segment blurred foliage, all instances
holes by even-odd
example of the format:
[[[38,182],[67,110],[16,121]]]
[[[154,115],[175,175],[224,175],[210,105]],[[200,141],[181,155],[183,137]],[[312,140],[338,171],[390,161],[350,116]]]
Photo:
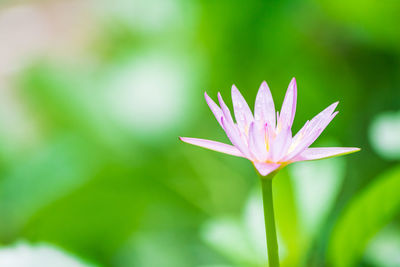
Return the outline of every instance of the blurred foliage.
[[[259,86],[264,79],[268,82],[278,109],[291,77],[296,76],[299,85],[298,104],[294,130],[331,103],[340,100],[340,113],[314,145],[354,146],[363,148],[360,153],[342,158],[294,164],[276,176],[274,192],[282,266],[391,266],[390,255],[400,255],[399,246],[386,247],[400,239],[389,238],[384,229],[398,229],[399,197],[396,190],[400,174],[396,149],[400,143],[397,114],[400,109],[400,36],[398,32],[400,1],[248,1],[120,0],[114,1],[70,0],[0,2],[0,75],[0,243],[6,252],[9,245],[22,240],[34,244],[44,242],[54,245],[96,266],[157,266],[166,267],[265,266],[265,244],[260,193],[257,177],[249,162],[179,143],[177,136],[191,136],[229,142],[202,98],[205,90],[214,98],[219,90],[229,104],[230,86],[235,82],[249,103],[253,103]]]
[[[381,229],[391,221],[400,210],[400,199],[398,195],[398,190],[400,183],[400,166],[395,167],[395,168],[385,172],[373,183],[361,193],[356,196],[348,205],[343,214],[339,219],[332,235],[330,254],[334,266],[353,266],[362,254],[369,240]]]

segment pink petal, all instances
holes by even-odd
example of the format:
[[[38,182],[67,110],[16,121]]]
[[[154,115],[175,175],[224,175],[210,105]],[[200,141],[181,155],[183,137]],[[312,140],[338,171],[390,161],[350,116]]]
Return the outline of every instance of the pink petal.
[[[336,111],[328,117],[327,118],[323,118],[318,124],[317,122],[317,126],[313,127],[308,127],[312,130],[307,131],[309,132],[305,134],[309,135],[303,139],[301,143],[302,143],[303,146],[308,148],[309,146],[315,142],[315,141],[321,134],[333,119],[338,113],[338,111]],[[311,121],[310,124],[311,126]]]
[[[321,127],[323,124],[326,127],[333,118],[331,118],[333,113],[337,106],[339,102],[335,102],[329,106],[317,115],[310,121],[310,125],[309,129],[312,130],[316,128]]]
[[[221,118],[223,117],[223,113],[220,107],[208,96],[206,92],[205,91],[204,95],[207,103],[217,120],[222,127],[222,125]]]
[[[259,161],[266,161],[268,156],[266,147],[265,138],[265,129],[266,128],[261,125],[257,125],[257,123],[253,121],[250,125],[249,130],[249,149],[251,154]]]
[[[293,161],[301,161],[314,160],[332,157],[348,154],[356,152],[360,150],[359,148],[347,147],[320,147],[318,148],[309,148],[305,150],[293,159]]]
[[[223,100],[221,95],[218,91],[218,100],[224,116],[225,122],[229,123],[233,123],[233,120],[229,109]]]
[[[222,119],[222,124],[229,139],[232,143],[245,157],[250,158],[251,158],[248,148],[241,137],[236,125],[232,122],[226,121],[224,116]]]
[[[218,93],[218,99],[224,116],[221,118],[221,122],[224,129],[228,137],[234,146],[238,148],[246,157],[250,157],[249,151],[247,145],[242,138],[239,130],[233,121],[231,114],[229,109],[223,100],[221,95],[222,94]]]
[[[301,140],[304,136],[304,135],[306,132],[308,128],[310,121],[306,121],[306,122],[303,126],[297,133],[293,138],[292,143],[292,145],[295,144]]]
[[[276,162],[280,160],[285,155],[289,148],[292,140],[291,128],[289,126],[285,126],[279,133],[275,138],[270,141],[270,155],[273,162]]]
[[[273,99],[269,88],[266,82],[264,81],[261,85],[258,92],[256,97],[254,114],[255,118],[257,121],[261,121],[263,125],[264,124],[266,123],[269,125],[273,126],[274,129],[276,124],[275,117],[275,108]]]
[[[297,87],[296,80],[297,79],[293,78],[290,83],[285,96],[282,106],[280,114],[280,123],[284,125],[288,125],[291,127],[293,123],[294,118],[296,109],[297,93]]]
[[[205,148],[213,150],[219,152],[229,154],[235,156],[243,157],[242,153],[235,147],[234,146],[218,142],[209,140],[195,138],[179,137],[180,140],[187,143]]]
[[[254,165],[257,170],[262,176],[266,176],[280,167],[280,164],[271,163],[257,162],[253,162]]]
[[[244,132],[249,129],[248,128],[250,124],[254,119],[251,111],[247,103],[235,85],[233,85],[231,90],[232,100],[236,121],[238,125],[242,130],[242,132]]]
[[[301,134],[303,135],[300,141],[298,141],[296,135],[295,138],[298,143],[296,147],[285,157],[285,160],[289,160],[293,158],[299,154],[305,149],[309,147],[320,135],[330,122],[336,116],[338,112],[332,113],[338,104],[338,102],[335,102],[317,115],[307,124]]]

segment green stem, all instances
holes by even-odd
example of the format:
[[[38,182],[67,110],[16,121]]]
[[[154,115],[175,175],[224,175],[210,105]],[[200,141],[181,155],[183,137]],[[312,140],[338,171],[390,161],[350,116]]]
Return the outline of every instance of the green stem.
[[[276,230],[275,226],[275,222],[273,204],[272,183],[272,179],[271,175],[266,177],[261,177],[262,189],[263,199],[264,213],[266,233],[269,267],[279,267],[279,263],[278,246]]]

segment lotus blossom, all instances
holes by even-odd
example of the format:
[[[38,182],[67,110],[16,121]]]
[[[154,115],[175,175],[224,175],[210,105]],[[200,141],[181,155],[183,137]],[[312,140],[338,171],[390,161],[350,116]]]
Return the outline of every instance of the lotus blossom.
[[[219,106],[205,93],[206,101],[217,120],[226,133],[232,145],[209,140],[184,137],[179,138],[187,143],[220,152],[249,159],[261,175],[265,176],[293,162],[322,159],[352,153],[360,150],[359,148],[349,147],[325,147],[309,148],[337,114],[336,108],[339,102],[333,103],[313,118],[305,123],[296,135],[292,136],[292,126],[296,110],[297,92],[297,86],[295,78],[290,81],[280,112],[276,112],[274,102],[269,88],[266,82],[262,82],[256,97],[253,115],[247,103],[234,84],[231,93],[236,124],[234,121],[229,109],[223,100],[220,93],[218,93]]]

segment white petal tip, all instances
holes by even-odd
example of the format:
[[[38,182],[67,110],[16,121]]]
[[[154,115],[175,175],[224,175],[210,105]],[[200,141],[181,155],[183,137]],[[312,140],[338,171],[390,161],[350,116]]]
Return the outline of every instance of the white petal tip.
[[[331,105],[332,108],[335,109],[336,109],[337,105],[338,107],[339,101],[337,101],[332,104]]]
[[[207,93],[208,92],[204,92],[204,96],[207,103],[211,100],[211,99]]]
[[[318,147],[316,148],[309,148],[302,152],[299,156],[294,159],[294,161],[301,161],[316,160],[335,157],[340,156],[346,155],[357,152],[361,150],[360,148],[352,147]]]
[[[339,156],[351,154],[357,152],[361,150],[361,148],[355,148],[357,147],[351,148],[353,147],[348,147],[344,149],[343,153],[337,155]]]
[[[206,93],[208,92],[204,92],[204,96],[207,103],[213,102],[212,98]]]
[[[342,153],[339,153],[333,156],[342,156],[354,153],[359,151],[362,149],[358,148],[354,147],[355,148],[351,147],[346,147],[345,149],[344,147]]]

